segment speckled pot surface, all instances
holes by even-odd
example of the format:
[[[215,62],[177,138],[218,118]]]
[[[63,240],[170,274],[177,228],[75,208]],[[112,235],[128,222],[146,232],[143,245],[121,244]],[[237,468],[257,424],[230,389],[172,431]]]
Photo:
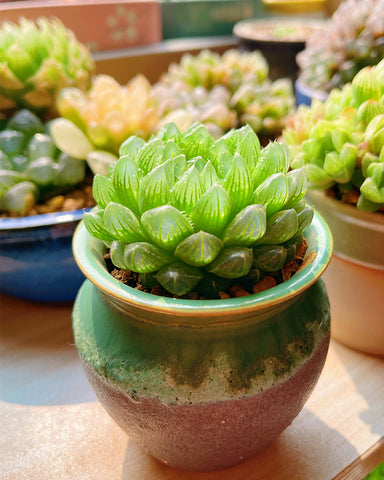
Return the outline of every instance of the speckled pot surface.
[[[317,382],[325,361],[329,340],[330,318],[328,297],[321,276],[331,257],[332,243],[328,228],[317,214],[306,234],[312,261],[289,280],[267,291],[247,297],[224,300],[185,300],[160,297],[137,291],[120,283],[109,275],[104,264],[102,243],[90,237],[83,225],[78,228],[74,240],[75,259],[89,280],[84,283],[74,304],[73,323],[76,344],[89,380],[102,404],[123,430],[161,461],[183,469],[205,471],[225,468],[240,462],[268,444],[286,428],[298,414]]]
[[[335,339],[348,346],[366,353],[384,355],[384,297],[383,293],[384,279],[384,214],[363,212],[351,205],[344,204],[326,195],[321,191],[307,190],[307,200],[326,220],[332,232],[334,240],[334,253],[328,269],[324,274],[324,278],[330,298],[332,313],[332,334]]]

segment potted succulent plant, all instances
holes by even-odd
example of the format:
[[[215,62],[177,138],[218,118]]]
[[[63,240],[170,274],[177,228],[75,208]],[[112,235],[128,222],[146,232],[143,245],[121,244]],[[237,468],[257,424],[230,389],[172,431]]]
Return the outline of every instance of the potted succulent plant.
[[[314,388],[323,366],[328,348],[330,323],[328,298],[320,277],[327,265],[331,254],[332,242],[327,226],[302,200],[306,189],[306,178],[302,169],[289,172],[289,152],[285,146],[273,141],[262,150],[257,136],[249,125],[232,131],[215,141],[206,127],[198,122],[182,133],[170,122],[147,142],[133,136],[121,145],[119,159],[106,176],[96,175],[92,186],[97,207],[85,215],[74,236],[74,254],[80,268],[88,278],[79,291],[73,310],[73,324],[76,345],[89,380],[99,399],[120,426],[161,461],[185,469],[206,471],[228,467],[242,461],[270,442],[291,423]]]
[[[300,68],[299,76],[295,86],[296,90],[297,104],[304,103],[310,105],[312,99],[314,98],[324,101],[333,88],[341,88],[352,80],[361,68],[377,64],[384,56],[384,28],[382,20],[382,14],[384,7],[384,0],[346,0],[341,3],[326,24],[326,35],[318,31],[306,40],[306,48],[297,55],[297,62]]]
[[[312,188],[308,189],[308,199],[324,216],[331,228],[335,241],[335,252],[325,279],[328,285],[333,313],[332,331],[335,338],[352,347],[375,354],[384,354],[384,334],[382,285],[384,281],[384,100],[384,60],[374,67],[366,67],[357,74],[351,83],[344,86],[342,90],[335,89],[324,103],[314,100],[311,107],[301,106],[289,121],[283,137],[293,153],[292,168],[305,168]]]
[[[85,93],[78,88],[72,87],[62,89],[57,96],[56,105],[60,116],[51,122],[50,130],[55,142],[63,151],[76,158],[86,160],[93,173],[107,173],[111,163],[117,162],[120,144],[131,135],[137,135],[147,140],[156,130],[159,119],[156,103],[148,80],[142,75],[138,75],[132,79],[125,85],[121,85],[112,77],[108,75],[95,75],[92,80],[89,90]]]
[[[71,239],[74,228],[82,217],[84,207],[89,207],[92,200],[91,188],[84,183],[86,171],[85,164],[61,152],[54,143],[50,134],[48,121],[57,114],[54,100],[62,87],[69,86],[87,89],[94,69],[94,63],[90,53],[59,21],[41,18],[36,23],[22,18],[18,25],[3,21],[0,27],[0,200],[0,238],[2,251],[1,274],[1,290],[10,294],[36,300],[73,300],[83,278],[73,259],[71,249]]]
[[[274,139],[280,134],[285,124],[285,119],[294,109],[294,97],[291,81],[287,78],[271,81],[268,76],[269,72],[268,63],[260,52],[242,52],[231,48],[222,55],[205,49],[197,55],[184,54],[179,63],[172,63],[168,70],[153,87],[153,92],[158,101],[158,108],[161,119],[160,125],[173,121],[181,128],[186,128],[196,121],[202,122],[207,125],[214,136],[219,137],[231,128],[249,124],[261,138]]]

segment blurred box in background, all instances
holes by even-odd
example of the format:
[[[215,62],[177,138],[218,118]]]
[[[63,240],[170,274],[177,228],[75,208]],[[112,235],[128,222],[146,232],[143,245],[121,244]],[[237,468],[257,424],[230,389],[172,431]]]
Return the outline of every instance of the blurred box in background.
[[[48,0],[42,1],[28,0],[30,1],[0,2],[0,22],[7,20],[17,23],[20,16],[33,20],[42,16],[59,18],[66,26],[74,32],[79,41],[87,45],[92,52],[111,50],[156,43],[162,41],[162,33],[161,10],[159,2],[151,0],[126,1],[110,0]]]
[[[161,0],[163,31],[163,39],[186,37],[211,36],[231,35],[234,24],[241,19],[256,17],[255,18],[265,17],[268,13],[260,0],[237,0],[233,1],[225,0]]]

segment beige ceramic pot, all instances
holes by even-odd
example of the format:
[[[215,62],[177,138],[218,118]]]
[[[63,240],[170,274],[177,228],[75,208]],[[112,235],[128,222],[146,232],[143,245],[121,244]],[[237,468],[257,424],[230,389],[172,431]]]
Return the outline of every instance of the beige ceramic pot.
[[[332,336],[342,343],[351,347],[370,354],[384,355],[384,214],[363,212],[351,205],[344,204],[339,201],[327,196],[321,191],[309,190],[307,194],[307,199],[317,211],[321,213],[327,222],[334,238],[334,252],[329,267],[323,277],[326,283],[331,305],[332,319]]]

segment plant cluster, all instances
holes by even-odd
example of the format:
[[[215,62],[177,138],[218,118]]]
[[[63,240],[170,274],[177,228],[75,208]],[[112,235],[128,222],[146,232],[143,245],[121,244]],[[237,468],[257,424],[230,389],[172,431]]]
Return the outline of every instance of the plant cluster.
[[[357,204],[357,208],[366,211],[375,211],[383,209],[384,205],[384,59],[377,66],[364,68],[355,76],[352,82],[341,89],[334,89],[325,102],[314,100],[311,106],[300,106],[298,110],[287,122],[287,127],[283,134],[284,141],[290,147],[293,159],[291,165],[293,169],[304,167],[312,187],[326,190],[344,201]]]
[[[135,77],[125,86],[120,85],[114,78],[108,75],[98,75],[93,78],[90,90],[85,93],[75,88],[66,88],[60,91],[57,98],[57,109],[62,118],[53,122],[52,131],[56,142],[62,150],[78,158],[87,158],[91,154],[90,163],[92,164],[93,157],[97,157],[97,152],[108,152],[114,155],[118,153],[121,143],[128,137],[135,134],[145,139],[149,138],[158,122],[158,115],[151,91],[151,86],[147,79],[141,75]],[[118,160],[116,155],[110,159]]]
[[[294,107],[294,99],[291,82],[287,79],[280,79],[273,82],[268,79],[268,64],[260,52],[241,52],[233,49],[227,51],[222,55],[206,50],[195,56],[188,54],[183,55],[179,64],[171,64],[167,73],[163,75],[154,87],[154,92],[158,99],[164,122],[176,119],[181,124],[189,123],[189,127],[193,121],[205,122],[206,120],[219,126],[219,129],[213,130],[219,136],[225,133],[226,129],[247,124],[251,125],[257,134],[269,136],[276,136],[281,133],[286,118],[292,111]],[[230,114],[226,116],[227,120],[221,125],[224,112],[229,110]],[[209,95],[212,90],[215,94]]]
[[[77,160],[62,152],[57,148],[48,132],[48,126],[31,112],[25,109],[19,111],[8,120],[4,128],[0,133],[0,210],[15,215],[24,215],[34,206],[37,201],[54,195],[72,188],[83,180],[85,173],[85,162]]]
[[[84,216],[85,225],[90,234],[106,243],[110,249],[111,262],[118,268],[139,273],[142,285],[159,284],[171,294],[181,296],[194,289],[204,290],[206,296],[217,291],[218,284],[223,289],[235,279],[242,282],[253,281],[256,275],[279,270],[294,257],[297,243],[302,241],[302,233],[312,221],[313,212],[302,199],[306,190],[306,178],[304,169],[289,171],[290,158],[288,148],[280,143],[272,142],[262,149],[258,138],[250,126],[232,130],[216,141],[202,123],[196,123],[181,134],[174,123],[168,123],[147,142],[136,136],[130,137],[121,145],[119,161],[111,167],[108,176],[95,175],[93,185],[93,194],[98,206]]]
[[[39,18],[36,22],[21,18],[19,24],[4,21],[0,26],[0,111],[21,108],[27,108],[40,114],[49,115],[55,114],[55,98],[59,90],[67,86],[74,86],[85,91],[89,85],[91,76],[94,70],[94,62],[88,49],[76,39],[72,31],[68,30],[58,19],[49,20],[45,18]]]
[[[307,40],[306,47],[297,57],[297,62],[301,70],[299,77],[303,83],[315,89],[329,92],[334,88],[340,88],[347,83],[351,82],[360,69],[377,64],[384,57],[384,25],[383,18],[384,0],[347,0],[342,2],[326,25],[326,35],[322,32],[317,32]]]

